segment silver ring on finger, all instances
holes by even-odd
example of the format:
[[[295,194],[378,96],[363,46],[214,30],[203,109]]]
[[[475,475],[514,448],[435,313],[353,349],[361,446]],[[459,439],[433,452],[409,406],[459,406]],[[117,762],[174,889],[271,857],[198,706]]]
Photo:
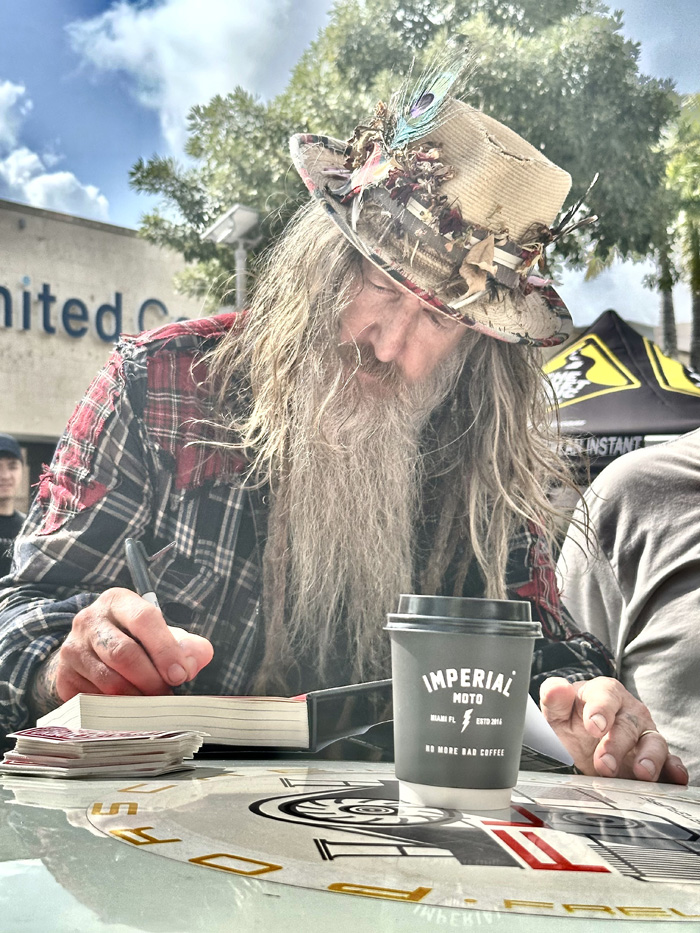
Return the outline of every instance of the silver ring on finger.
[[[646,730],[641,733],[639,737],[640,739],[645,736],[651,734],[653,734],[661,736],[661,734],[658,730],[652,729],[648,730]]]

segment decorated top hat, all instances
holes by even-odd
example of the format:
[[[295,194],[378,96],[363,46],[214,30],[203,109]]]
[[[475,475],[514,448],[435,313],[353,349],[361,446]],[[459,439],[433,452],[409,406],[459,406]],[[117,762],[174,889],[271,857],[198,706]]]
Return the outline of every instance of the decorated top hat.
[[[326,136],[297,134],[290,141],[291,155],[304,183],[359,252],[431,307],[472,328],[502,340],[541,346],[556,346],[568,337],[572,323],[568,310],[550,283],[534,272],[546,245],[562,234],[551,227],[570,189],[571,177],[520,136],[496,120],[448,94],[456,75],[451,69],[434,71],[416,86],[414,94],[395,94],[389,106],[379,103],[369,124],[358,126],[348,143]]]

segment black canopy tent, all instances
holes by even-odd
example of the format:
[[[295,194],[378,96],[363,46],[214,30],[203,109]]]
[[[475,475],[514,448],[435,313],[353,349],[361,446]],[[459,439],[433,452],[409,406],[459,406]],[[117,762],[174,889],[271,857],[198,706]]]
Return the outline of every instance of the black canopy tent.
[[[601,315],[577,340],[547,362],[544,368],[550,379],[559,405],[562,433],[572,439],[568,454],[588,459],[592,477],[611,461],[626,452],[700,427],[700,376],[677,361],[664,355],[658,345],[638,333],[611,309]]]

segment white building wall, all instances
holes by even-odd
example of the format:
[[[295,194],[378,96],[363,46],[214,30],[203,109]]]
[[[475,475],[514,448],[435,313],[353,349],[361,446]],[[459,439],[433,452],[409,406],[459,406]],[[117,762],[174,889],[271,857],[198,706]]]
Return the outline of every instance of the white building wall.
[[[60,435],[74,407],[113,347],[116,330],[131,334],[180,318],[194,318],[203,315],[202,302],[175,294],[172,276],[186,266],[179,254],[161,249],[139,238],[133,230],[0,200],[0,431],[13,434],[23,441],[55,441]]]

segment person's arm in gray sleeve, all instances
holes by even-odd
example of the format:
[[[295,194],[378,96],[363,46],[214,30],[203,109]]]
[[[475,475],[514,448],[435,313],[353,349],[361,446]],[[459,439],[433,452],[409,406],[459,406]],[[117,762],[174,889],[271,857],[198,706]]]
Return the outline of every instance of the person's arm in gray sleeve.
[[[616,521],[612,513],[616,507],[615,498],[606,494],[604,488],[599,491],[588,490],[585,499],[588,510],[588,521],[580,504],[577,508],[563,544],[557,564],[557,575],[560,582],[562,602],[580,629],[593,635],[609,649],[618,667],[620,658],[619,639],[626,608],[618,579],[612,565],[605,537],[607,528]]]

